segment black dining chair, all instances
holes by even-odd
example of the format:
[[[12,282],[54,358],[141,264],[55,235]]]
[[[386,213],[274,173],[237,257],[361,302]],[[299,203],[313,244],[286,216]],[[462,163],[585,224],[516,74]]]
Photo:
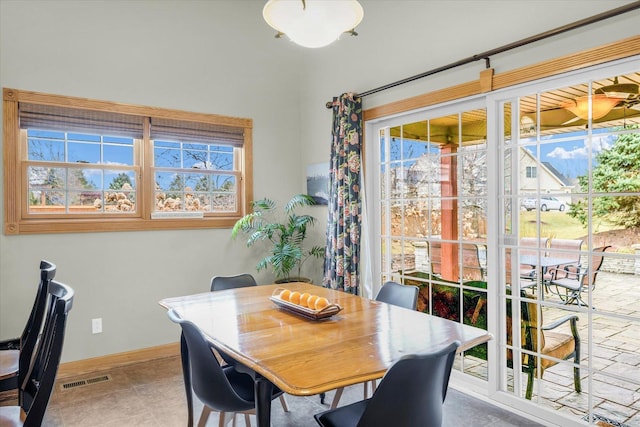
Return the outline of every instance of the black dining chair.
[[[232,276],[214,276],[211,280],[211,291],[216,291],[239,288],[251,286],[257,286],[257,282],[251,274],[246,273]]]
[[[7,340],[0,342],[0,391],[4,391],[18,389],[19,384],[23,382],[31,362],[38,337],[41,331],[45,315],[47,296],[49,284],[55,276],[57,266],[43,259],[40,263],[40,280],[32,308],[24,329],[20,337]]]
[[[211,280],[211,287],[210,289],[212,292],[253,286],[257,286],[257,282],[251,274],[245,273],[231,276],[214,276]],[[218,349],[214,349],[222,360],[226,363],[233,366],[237,363],[237,361],[225,353]],[[289,412],[288,402],[287,402],[284,393],[279,398],[281,404],[284,412]]]
[[[183,319],[173,309],[168,311],[168,317],[182,327],[182,341],[184,339],[183,356],[188,358],[190,369],[184,372],[187,391],[189,418],[188,423],[189,427],[193,426],[193,418],[191,400],[191,387],[193,392],[204,405],[198,426],[205,425],[211,411],[220,411],[220,427],[225,424],[225,416],[228,412],[245,414],[245,423],[250,427],[248,415],[255,412],[254,380],[250,375],[236,370],[232,365],[221,365],[219,360],[214,354],[211,346],[198,327],[191,322]],[[272,400],[282,395],[282,391],[273,385]]]
[[[422,427],[426,426],[435,427],[442,425],[443,405],[446,395],[452,367],[460,342],[454,341],[448,345],[428,353],[404,356],[393,364],[382,379],[372,397],[352,404],[322,412],[313,416],[321,427]]]
[[[412,310],[416,310],[419,288],[416,286],[408,285],[404,285],[391,281],[387,281],[381,288],[376,298],[376,301],[387,303],[396,306]],[[332,408],[336,408],[344,391],[344,387],[337,389],[330,407]],[[372,381],[364,383],[364,397],[365,399],[369,397],[368,387],[371,386],[372,393],[376,387],[376,381],[372,379]]]
[[[26,372],[24,381],[20,383],[18,391],[19,399],[19,406],[0,406],[0,425],[4,427],[38,427],[43,425],[43,420],[54,386],[62,351],[68,314],[73,305],[74,293],[73,289],[66,285],[52,280],[48,286],[48,307],[41,336],[36,345],[33,362],[27,367],[21,366]]]

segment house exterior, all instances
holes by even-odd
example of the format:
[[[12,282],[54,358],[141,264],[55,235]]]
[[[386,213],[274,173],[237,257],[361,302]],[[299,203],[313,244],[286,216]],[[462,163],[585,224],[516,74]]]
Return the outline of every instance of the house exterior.
[[[566,177],[565,177],[548,162],[538,163],[528,149],[521,147],[519,151],[519,160],[521,165],[520,174],[520,193],[525,194],[529,193],[533,196],[538,195],[537,182],[539,177],[540,187],[539,191],[541,195],[548,194],[553,195],[566,204],[571,202],[571,193],[574,187]]]

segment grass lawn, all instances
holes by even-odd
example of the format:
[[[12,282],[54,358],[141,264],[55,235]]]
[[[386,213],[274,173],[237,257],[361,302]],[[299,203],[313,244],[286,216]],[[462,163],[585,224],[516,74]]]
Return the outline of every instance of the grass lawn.
[[[571,239],[581,238],[587,234],[587,231],[578,220],[571,217],[564,212],[549,211],[545,212],[539,212],[534,210],[530,211],[520,211],[520,237],[533,237],[537,235],[537,226],[538,214],[540,214],[540,237]],[[620,227],[600,222],[597,226],[596,232],[600,232],[612,230]]]

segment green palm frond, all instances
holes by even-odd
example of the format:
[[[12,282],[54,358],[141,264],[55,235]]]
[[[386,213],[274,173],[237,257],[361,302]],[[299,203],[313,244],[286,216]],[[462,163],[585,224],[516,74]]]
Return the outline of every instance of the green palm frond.
[[[300,275],[302,265],[309,257],[320,258],[324,255],[324,247],[314,246],[306,251],[303,247],[307,234],[308,228],[316,224],[316,218],[310,215],[298,215],[294,212],[298,207],[315,205],[313,197],[303,194],[299,194],[292,197],[286,204],[284,208],[285,218],[281,220],[277,218],[276,212],[277,205],[275,201],[265,198],[251,202],[253,211],[238,220],[233,227],[231,235],[235,238],[241,233],[247,236],[246,245],[251,246],[260,241],[267,241],[271,242],[269,254],[260,260],[256,267],[258,271],[271,267],[275,275],[279,278],[288,278],[295,268]]]

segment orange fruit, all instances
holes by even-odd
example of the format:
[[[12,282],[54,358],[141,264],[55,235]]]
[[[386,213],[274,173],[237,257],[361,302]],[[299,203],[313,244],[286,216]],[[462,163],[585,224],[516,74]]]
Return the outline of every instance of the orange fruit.
[[[311,295],[310,294],[305,292],[300,295],[300,305],[306,307],[308,306],[308,300]]]
[[[285,289],[279,295],[282,300],[286,301],[290,301],[291,290]]]
[[[289,301],[294,304],[300,305],[300,293],[296,291],[292,292],[291,292]]]
[[[315,308],[316,310],[320,310],[324,308],[328,305],[329,305],[329,301],[325,298],[324,297],[320,297],[316,300],[315,304]]]
[[[307,300],[307,307],[311,309],[315,309],[315,305],[316,301],[318,298],[318,296],[314,295],[309,295],[308,299]]]

